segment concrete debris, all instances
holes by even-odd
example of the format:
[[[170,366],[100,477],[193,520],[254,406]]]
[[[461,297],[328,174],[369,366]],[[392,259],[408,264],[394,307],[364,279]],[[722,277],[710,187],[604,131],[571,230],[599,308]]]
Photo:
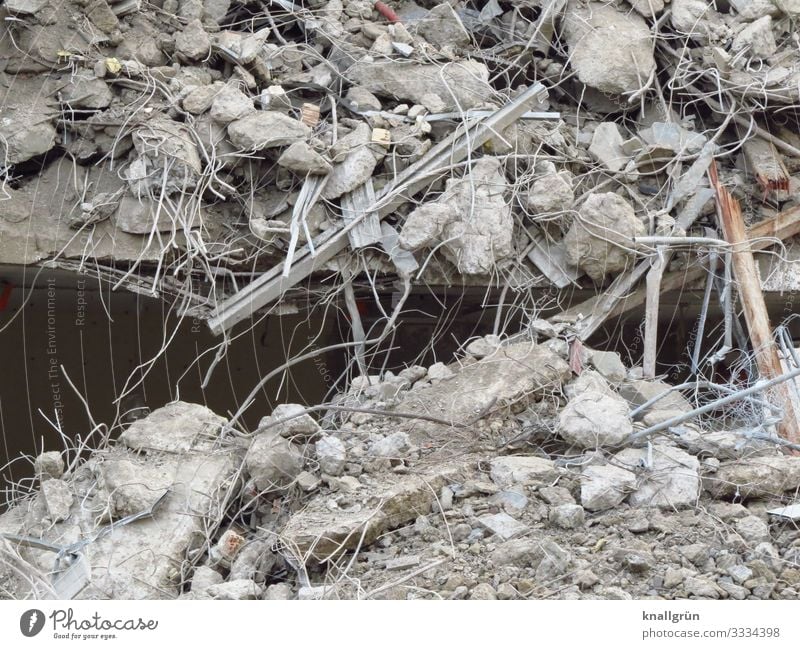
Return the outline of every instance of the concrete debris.
[[[601,92],[619,94],[638,90],[655,70],[652,36],[647,24],[639,15],[618,11],[614,6],[591,2],[584,6],[574,1],[568,3],[564,28],[566,42],[570,52],[570,64],[581,82]]]
[[[633,238],[645,235],[646,230],[629,203],[615,193],[591,194],[580,208],[577,217],[565,237],[566,258],[570,264],[580,267],[596,282],[601,283],[608,274],[616,275],[631,265],[633,258]]]
[[[279,112],[271,111],[261,111],[233,121],[228,125],[227,130],[232,144],[242,151],[261,151],[265,149],[290,145],[296,142],[305,140],[308,136],[310,130],[303,123]]]
[[[324,436],[315,443],[316,454],[320,469],[324,473],[333,476],[341,475],[347,462],[347,454],[346,449],[342,441],[333,436]]]
[[[266,492],[280,490],[292,484],[304,467],[304,458],[300,447],[286,440],[277,432],[273,430],[268,430],[256,435],[249,447],[245,459],[245,465],[249,476],[252,480],[256,489],[261,492]]]
[[[627,403],[620,397],[590,390],[571,398],[559,415],[557,432],[564,440],[583,449],[592,449],[607,446],[615,446],[624,442],[633,431]]]
[[[377,96],[409,101],[423,106],[432,113],[440,113],[481,108],[491,106],[494,93],[489,83],[489,71],[485,64],[469,60],[462,60],[441,66],[399,61],[358,61],[345,72],[349,79]]]
[[[0,95],[0,311],[9,313],[8,336],[24,328],[24,345],[8,344],[8,353],[32,368],[7,367],[2,404],[26,400],[13,377],[26,376],[28,412],[3,409],[8,439],[37,440],[0,461],[8,488],[0,512],[0,598],[281,600],[378,599],[798,599],[800,579],[796,495],[800,487],[800,434],[793,412],[798,399],[791,299],[800,282],[793,266],[800,231],[800,139],[793,107],[800,105],[800,66],[791,27],[800,15],[799,0],[559,2],[278,2],[242,4],[226,0],[167,0],[150,13],[133,0],[6,0]],[[94,327],[109,318],[109,358]],[[26,341],[47,332],[47,355]],[[150,317],[160,309],[165,329],[153,331]],[[63,303],[76,280],[76,309]],[[126,290],[138,295],[119,317]],[[241,353],[243,339],[260,351]]]

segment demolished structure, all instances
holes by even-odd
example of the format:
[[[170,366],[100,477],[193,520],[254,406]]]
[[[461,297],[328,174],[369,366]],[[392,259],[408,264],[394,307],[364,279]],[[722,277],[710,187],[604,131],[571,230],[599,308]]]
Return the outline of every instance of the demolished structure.
[[[204,388],[235,340],[245,338],[264,319],[331,308],[343,313],[344,335],[259,370],[259,379],[218,413],[178,396],[100,423],[65,367],[65,392],[78,393],[92,430],[64,430],[58,415],[51,421],[65,449],[29,449],[31,475],[11,483],[0,523],[0,596],[16,598],[370,599],[661,598],[797,599],[800,589],[800,534],[796,501],[800,483],[800,371],[793,303],[780,297],[798,291],[793,237],[800,233],[798,198],[800,61],[792,27],[800,11],[792,2],[737,1],[717,8],[699,0],[601,3],[570,0],[421,2],[166,0],[155,2],[9,0],[3,5],[0,224],[0,273],[38,270],[89,273],[108,288],[164,298],[179,317],[203,323],[220,340],[202,366]],[[282,403],[256,413],[267,384],[329,351],[341,355],[343,371],[319,402]],[[487,316],[447,355],[406,323],[407,315],[449,306],[447,292],[455,285]],[[123,375],[118,403],[134,391]],[[25,301],[8,318],[25,318]],[[405,327],[412,345],[396,344]]]

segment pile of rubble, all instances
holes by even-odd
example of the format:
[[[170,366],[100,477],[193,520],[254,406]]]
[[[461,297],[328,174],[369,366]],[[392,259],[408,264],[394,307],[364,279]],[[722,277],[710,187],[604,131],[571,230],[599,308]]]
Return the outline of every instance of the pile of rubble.
[[[788,505],[800,486],[800,458],[782,454],[774,443],[744,430],[708,430],[701,421],[671,428],[667,435],[639,435],[654,424],[691,411],[694,405],[664,382],[639,379],[641,369],[626,370],[615,353],[582,350],[580,375],[570,371],[568,346],[557,341],[507,344],[492,337],[472,341],[469,352],[452,365],[412,366],[396,375],[361,378],[336,403],[310,409],[291,404],[279,406],[250,437],[234,433],[222,419],[201,406],[175,402],[128,426],[117,442],[65,467],[63,455],[49,451],[36,460],[39,488],[0,518],[0,589],[8,597],[264,599],[412,598],[797,598],[800,581],[800,511]]]
[[[738,197],[755,203],[770,195],[755,221],[794,203],[799,140],[782,114],[797,99],[800,70],[791,36],[798,9],[792,2],[737,1],[721,14],[700,0],[619,3],[458,1],[373,3],[363,0],[251,3],[226,0],[80,1],[12,0],[0,9],[4,18],[0,147],[4,182],[0,262],[24,264],[42,261],[75,269],[75,260],[114,260],[117,268],[131,263],[153,292],[184,291],[215,332],[223,332],[319,270],[341,271],[357,251],[366,253],[368,267],[425,281],[491,282],[499,271],[515,290],[545,284],[603,283],[656,251],[643,235],[682,238],[696,220],[714,213],[714,193],[704,175],[715,156],[737,164],[719,172]],[[242,290],[225,278],[256,268],[269,271]],[[132,272],[105,267],[117,287],[132,279]]]

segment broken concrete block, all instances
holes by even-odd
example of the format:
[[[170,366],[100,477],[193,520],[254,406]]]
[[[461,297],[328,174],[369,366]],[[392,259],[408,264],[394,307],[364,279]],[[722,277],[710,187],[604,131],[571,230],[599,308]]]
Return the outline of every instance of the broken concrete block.
[[[777,45],[774,36],[772,26],[772,18],[769,16],[764,16],[746,26],[746,27],[735,36],[731,45],[731,52],[738,52],[746,49],[748,55],[760,59],[768,58],[777,52]]]
[[[339,141],[333,155],[335,163],[323,191],[323,197],[330,200],[337,198],[358,188],[371,178],[375,168],[379,161],[379,157],[369,145],[371,141],[371,129],[367,123],[363,123]]]
[[[636,475],[632,472],[616,466],[591,464],[585,467],[581,475],[581,504],[587,510],[595,512],[610,509],[620,504],[636,487]]]
[[[29,160],[50,150],[55,144],[56,131],[48,119],[44,119],[39,114],[37,120],[33,114],[25,114],[20,111],[9,111],[0,120],[0,158],[10,164],[15,164]]]
[[[272,584],[267,587],[263,597],[266,600],[288,600],[292,598],[292,588],[289,584],[284,582],[285,583]]]
[[[273,428],[281,435],[287,439],[302,438],[313,438],[321,434],[322,430],[318,423],[306,412],[308,408],[302,405],[289,403],[276,406],[270,416],[262,418],[259,424],[259,430]]]
[[[358,61],[346,71],[347,78],[378,96],[392,97],[422,105],[433,113],[445,112],[483,107],[491,101],[494,93],[490,85],[488,68],[482,63],[467,60],[449,63],[443,66],[401,61]]]
[[[382,110],[382,106],[380,100],[373,94],[366,89],[360,86],[351,86],[344,97],[359,111],[378,111]]]
[[[640,474],[636,489],[628,496],[628,502],[633,506],[677,508],[694,506],[699,498],[701,483],[699,473],[700,464],[697,458],[675,447],[657,443],[648,448],[637,449],[629,448],[621,451],[614,456],[622,466],[632,469],[644,466],[644,471]],[[652,465],[646,465],[652,458]]]
[[[169,474],[162,472],[158,466],[145,465],[135,458],[118,457],[99,462],[94,471],[100,491],[99,498],[107,505],[110,518],[116,519],[146,511],[152,508],[155,503],[172,485],[172,479]]]
[[[527,209],[533,214],[548,214],[564,212],[572,208],[574,201],[574,194],[571,182],[571,174],[564,172],[560,173],[552,173],[535,180],[528,194],[526,202]]]
[[[627,374],[627,370],[622,362],[619,354],[615,352],[599,351],[593,351],[590,355],[589,362],[591,366],[595,368],[600,375],[612,384],[618,384],[626,378]]]
[[[229,85],[225,85],[216,92],[212,100],[209,113],[212,119],[221,124],[227,124],[233,121],[241,119],[248,115],[256,112],[252,99],[246,95],[237,88]]]
[[[246,65],[252,63],[261,53],[264,47],[267,38],[270,32],[270,28],[265,28],[253,33],[242,31],[221,31],[215,34],[213,42],[214,47],[223,51],[229,58],[233,58],[241,65]]]
[[[431,44],[438,47],[449,45],[456,47],[463,47],[471,43],[471,38],[454,9],[448,3],[441,3],[430,10],[416,25],[416,31]]]
[[[630,157],[623,152],[623,138],[617,125],[612,122],[603,122],[596,127],[589,147],[589,151],[604,167],[610,171],[615,172],[619,171],[626,166]]]
[[[386,530],[395,529],[415,519],[421,514],[430,512],[437,492],[444,486],[460,480],[470,463],[470,458],[463,458],[457,463],[441,461],[435,470],[417,475],[397,475],[389,472],[376,475],[371,494],[375,505],[352,511],[330,510],[321,499],[311,500],[305,508],[292,516],[281,533],[286,548],[299,559],[308,557],[321,561],[335,554],[371,544]]]
[[[107,82],[89,75],[87,76],[75,76],[61,91],[61,101],[68,105],[69,109],[100,109],[108,107],[111,103],[113,97]]]
[[[440,381],[449,379],[455,374],[448,366],[441,362],[436,362],[428,368],[426,378],[430,381]]]
[[[619,394],[624,398],[634,407],[639,406],[660,395],[666,394],[652,405],[652,410],[658,410],[688,412],[692,409],[691,405],[678,391],[672,390],[670,385],[661,381],[638,379],[628,379],[618,386]]]
[[[759,456],[731,462],[723,462],[714,474],[703,477],[703,487],[713,496],[719,498],[737,497],[743,500],[758,498],[769,498],[787,491],[794,491],[800,488],[800,456]]]
[[[282,437],[276,431],[269,430],[255,435],[245,458],[245,466],[257,489],[266,492],[284,488],[292,483],[303,468],[303,456],[299,448]]]
[[[407,250],[414,251],[424,247],[430,247],[440,240],[444,227],[456,218],[456,212],[453,205],[446,203],[436,203],[432,202],[420,205],[407,216],[402,228],[399,241],[401,247]]]
[[[480,516],[477,520],[484,528],[504,541],[506,541],[523,534],[528,531],[528,527],[505,513],[501,512],[496,514],[487,514]]]
[[[550,539],[546,539],[541,542],[541,551],[543,556],[536,569],[535,575],[535,579],[541,583],[546,583],[558,578],[565,574],[569,568],[572,562],[572,555]]]
[[[583,5],[573,0],[567,6],[564,25],[564,34],[570,54],[569,61],[581,82],[602,92],[617,94],[635,91],[641,88],[655,68],[653,53],[653,38],[648,26],[642,17],[611,5],[606,5],[594,2]]]
[[[399,411],[429,413],[444,421],[461,422],[469,421],[487,409],[502,404],[509,406],[515,412],[522,410],[531,403],[560,388],[571,374],[566,362],[556,354],[544,346],[530,343],[519,343],[500,347],[492,354],[459,370],[451,379],[434,384],[428,389],[404,392],[401,401],[395,406]],[[446,426],[432,422],[416,421],[411,424],[400,424],[409,434],[414,444],[419,438],[419,445],[431,443],[427,435],[448,435]]]
[[[514,255],[513,234],[513,220],[510,203],[505,196],[507,185],[501,162],[498,158],[482,158],[472,165],[471,170],[461,179],[447,181],[444,200],[454,206],[459,218],[444,226],[443,235],[446,242],[442,250],[455,264],[460,272],[468,274],[488,274],[502,261],[510,258]]]
[[[136,127],[132,134],[133,145],[138,155],[124,172],[134,196],[157,196],[163,191],[170,193],[186,190],[195,187],[202,171],[202,167],[198,151],[192,135],[186,126],[161,114],[157,114]]]
[[[550,509],[549,516],[549,522],[558,527],[565,529],[574,529],[583,526],[584,522],[584,509],[581,505],[573,504],[561,504]]]
[[[407,457],[413,448],[411,441],[407,433],[402,431],[398,431],[387,436],[373,443],[370,447],[368,453],[371,456],[379,459],[398,460]]]
[[[632,251],[634,237],[646,235],[646,228],[636,216],[630,204],[615,193],[601,193],[590,195],[580,208],[578,216],[564,238],[566,258],[570,264],[580,267],[596,282],[601,283],[607,274],[618,274],[631,264],[634,258]]]
[[[332,165],[304,141],[292,143],[281,155],[277,160],[277,164],[294,172],[300,175],[324,175],[329,173],[332,169]]]
[[[176,53],[182,56],[186,60],[193,61],[203,60],[209,55],[211,46],[211,39],[209,35],[203,28],[202,23],[197,18],[189,22],[175,37],[175,47]]]
[[[342,474],[347,460],[347,453],[344,444],[339,438],[330,435],[324,436],[315,443],[316,454],[320,469],[322,473],[332,476],[338,476]]]
[[[232,143],[241,150],[250,151],[259,151],[264,149],[290,145],[295,142],[305,140],[310,133],[310,129],[299,121],[282,113],[271,111],[261,111],[232,122],[228,125],[228,134]]]
[[[41,496],[44,500],[46,507],[49,519],[54,523],[66,520],[69,517],[74,498],[70,487],[65,481],[58,479],[47,479],[42,482],[41,487]]]
[[[565,408],[559,413],[556,431],[566,441],[583,449],[591,449],[618,445],[625,441],[633,431],[627,403],[618,396],[594,391],[586,391],[569,400]]]
[[[183,109],[192,114],[197,115],[209,110],[216,96],[224,86],[220,83],[216,83],[209,85],[202,85],[191,88],[183,98],[182,103]]]
[[[204,406],[177,401],[155,410],[144,419],[136,421],[127,428],[120,436],[120,441],[131,450],[148,452],[155,451],[174,453],[193,451],[210,452],[214,450],[225,420]]]
[[[503,488],[507,488],[516,485],[539,485],[552,484],[564,471],[555,466],[553,460],[532,456],[503,456],[493,459],[490,463],[490,477],[494,483]]]
[[[249,579],[262,584],[275,567],[278,557],[271,549],[271,544],[267,541],[258,540],[248,542],[241,547],[232,561],[228,580]]]
[[[11,13],[25,15],[33,15],[39,12],[48,2],[48,0],[8,0],[4,3],[6,9]]]
[[[40,454],[34,461],[34,470],[37,476],[41,480],[46,480],[47,478],[58,479],[63,476],[65,467],[63,458],[58,451],[50,451]]]
[[[598,392],[614,397],[618,396],[616,392],[611,388],[609,383],[597,370],[585,369],[578,377],[574,379],[565,386],[564,391],[567,397],[571,399],[587,391]]]

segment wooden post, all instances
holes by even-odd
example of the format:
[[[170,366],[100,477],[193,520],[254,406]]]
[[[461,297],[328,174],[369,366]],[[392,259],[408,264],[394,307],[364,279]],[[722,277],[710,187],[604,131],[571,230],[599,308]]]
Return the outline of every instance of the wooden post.
[[[709,170],[709,177],[717,195],[717,211],[725,240],[734,247],[731,254],[734,276],[737,282],[749,334],[760,376],[763,380],[770,380],[783,374],[783,370],[774,340],[761,287],[760,277],[754,259],[738,202],[719,182],[716,165],[712,160]],[[800,442],[797,416],[787,384],[783,383],[772,389],[772,396],[784,410],[784,417],[778,425],[778,432],[781,437],[796,444]]]

